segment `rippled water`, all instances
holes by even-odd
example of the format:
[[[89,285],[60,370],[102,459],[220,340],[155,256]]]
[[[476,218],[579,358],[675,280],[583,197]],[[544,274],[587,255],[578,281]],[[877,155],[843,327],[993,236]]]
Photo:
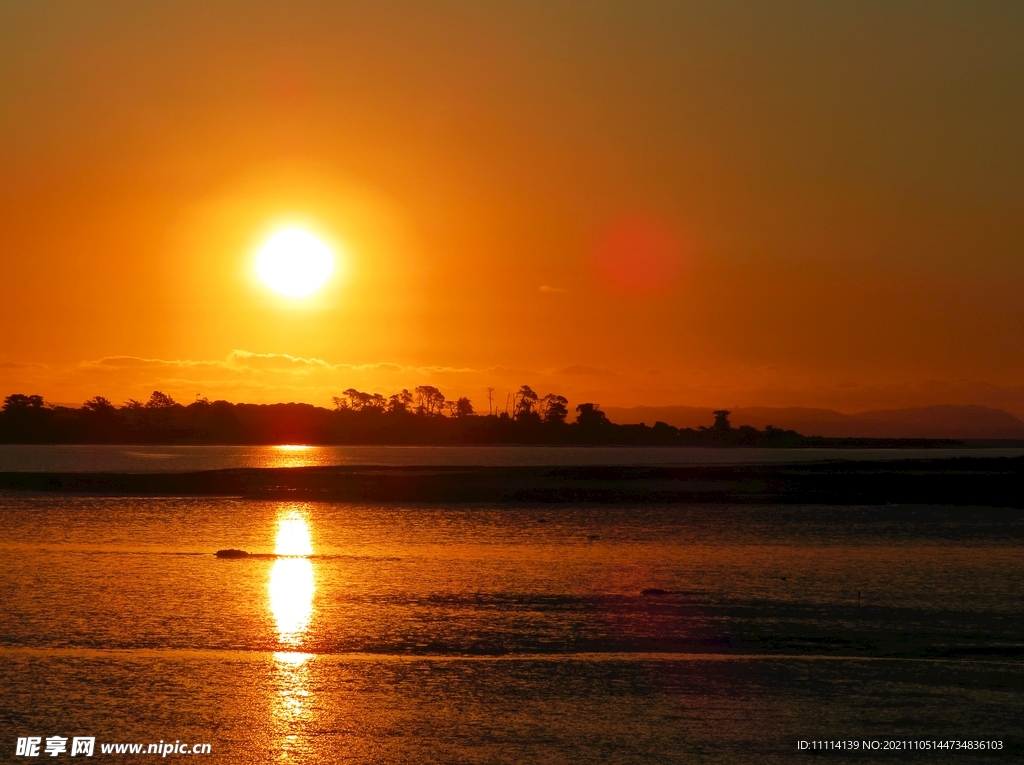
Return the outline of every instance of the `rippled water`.
[[[163,472],[234,468],[296,467],[333,465],[446,466],[672,465],[753,464],[781,464],[831,460],[892,460],[978,456],[1024,456],[1024,448],[863,449],[796,449],[661,447],[429,446],[313,446],[295,445],[261,446],[61,445],[0,445],[0,471],[57,472]]]
[[[913,507],[415,507],[204,499],[0,495],[1,605],[0,638],[0,759],[13,752],[16,736],[95,735],[100,742],[210,742],[213,762],[791,762],[798,738],[985,737],[1020,742],[1024,677],[1024,525],[1020,511]],[[219,560],[212,552],[228,546],[277,556]],[[932,756],[930,761],[961,761],[970,755]]]

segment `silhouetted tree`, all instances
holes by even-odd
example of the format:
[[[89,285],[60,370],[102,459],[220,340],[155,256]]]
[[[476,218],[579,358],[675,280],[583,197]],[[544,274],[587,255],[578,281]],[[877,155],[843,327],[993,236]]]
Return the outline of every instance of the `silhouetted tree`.
[[[540,402],[540,412],[542,420],[547,423],[564,423],[568,415],[568,399],[562,396],[548,393]]]
[[[366,393],[351,388],[343,391],[343,398],[334,397],[335,410],[350,409],[356,411],[369,411],[384,412],[387,403],[383,395]]]
[[[28,442],[44,442],[48,440],[55,413],[54,409],[46,407],[42,396],[36,395],[12,394],[5,398],[0,414],[0,431],[6,439]]]
[[[111,414],[116,411],[115,407],[109,400],[102,396],[96,396],[87,400],[82,406],[83,410],[96,414]]]
[[[153,391],[149,399],[145,404],[145,408],[150,409],[167,409],[175,406],[175,401],[168,395],[159,391]]]
[[[431,415],[440,414],[444,405],[445,399],[444,395],[434,386],[417,386],[415,389],[415,397],[417,413],[420,414]]]
[[[11,411],[38,410],[44,408],[44,400],[42,396],[38,395],[11,394],[5,398],[2,410],[6,412]]]
[[[519,443],[576,443],[735,447],[740,446],[824,446],[829,441],[767,426],[763,432],[746,425],[736,428],[728,423],[728,410],[715,410],[715,425],[698,429],[678,429],[659,421],[653,426],[612,424],[596,402],[577,405],[575,425],[566,426],[568,399],[553,393],[540,398],[525,384],[510,400],[511,409],[486,417],[476,416],[472,403],[466,396],[448,402],[435,386],[419,386],[413,395],[407,389],[388,397],[348,389],[333,402],[347,414],[341,417],[308,404],[249,405],[201,399],[185,407],[156,390],[146,404],[131,399],[119,410],[106,397],[92,397],[79,409],[47,405],[41,396],[13,394],[3,399],[0,409],[0,443]],[[419,417],[406,416],[415,402]]]
[[[539,400],[539,396],[527,385],[523,385],[520,389],[513,397],[513,418],[518,421],[529,419],[536,419],[537,415],[535,409]]]
[[[475,414],[473,406],[470,400],[466,397],[461,397],[453,402],[449,402],[449,408],[450,416],[456,419],[460,419]]]
[[[576,407],[577,416],[576,423],[582,428],[589,428],[605,426],[611,424],[607,418],[606,414],[600,410],[600,405],[593,403],[582,403]]]
[[[387,407],[387,411],[391,413],[407,413],[414,400],[413,396],[408,390],[404,389],[399,393],[394,394],[389,397]]]
[[[117,409],[112,402],[102,396],[95,396],[84,402],[80,410],[81,414],[77,419],[79,427],[84,427],[89,439],[99,442],[108,442],[120,440],[124,435]]]

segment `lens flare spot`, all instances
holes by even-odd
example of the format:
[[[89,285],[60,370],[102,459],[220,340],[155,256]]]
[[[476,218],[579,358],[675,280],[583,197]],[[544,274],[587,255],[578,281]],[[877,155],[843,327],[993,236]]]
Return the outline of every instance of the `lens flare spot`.
[[[595,259],[600,276],[614,290],[628,294],[645,295],[664,291],[672,287],[682,272],[685,248],[683,243],[670,227],[651,217],[636,215],[617,219],[600,232],[595,245]]]

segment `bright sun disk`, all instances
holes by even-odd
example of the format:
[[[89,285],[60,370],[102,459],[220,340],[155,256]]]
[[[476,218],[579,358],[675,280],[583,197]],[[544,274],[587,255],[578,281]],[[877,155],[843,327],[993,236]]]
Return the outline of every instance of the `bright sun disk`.
[[[318,238],[304,230],[296,228],[289,228],[276,233],[268,239],[259,252],[256,265],[257,274],[266,285],[277,292],[290,297],[306,297],[321,287],[333,271],[334,259],[330,248]]]

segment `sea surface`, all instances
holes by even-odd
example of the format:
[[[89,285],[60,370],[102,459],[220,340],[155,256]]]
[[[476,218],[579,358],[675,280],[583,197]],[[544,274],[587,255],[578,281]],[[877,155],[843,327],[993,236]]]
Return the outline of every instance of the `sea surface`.
[[[1024,518],[1020,510],[918,506],[451,506],[281,502],[226,498],[110,497],[0,493],[0,761],[38,761],[14,756],[18,737],[94,736],[99,760],[129,763],[139,757],[100,754],[102,743],[208,742],[210,756],[168,755],[166,759],[224,763],[751,763],[903,761],[950,762],[1022,758],[1024,737]],[[1002,751],[799,752],[798,740],[1002,741]],[[213,552],[228,546],[267,556],[219,560]],[[109,449],[79,461],[110,464]],[[248,448],[246,458],[274,453]]]
[[[1024,448],[816,449],[594,446],[590,447],[554,446],[337,446],[284,445],[272,446],[59,445],[0,445],[0,472],[174,472],[237,468],[264,468],[345,465],[428,466],[542,466],[621,465],[663,466],[785,464],[839,460],[891,460],[971,457],[1024,456]]]

